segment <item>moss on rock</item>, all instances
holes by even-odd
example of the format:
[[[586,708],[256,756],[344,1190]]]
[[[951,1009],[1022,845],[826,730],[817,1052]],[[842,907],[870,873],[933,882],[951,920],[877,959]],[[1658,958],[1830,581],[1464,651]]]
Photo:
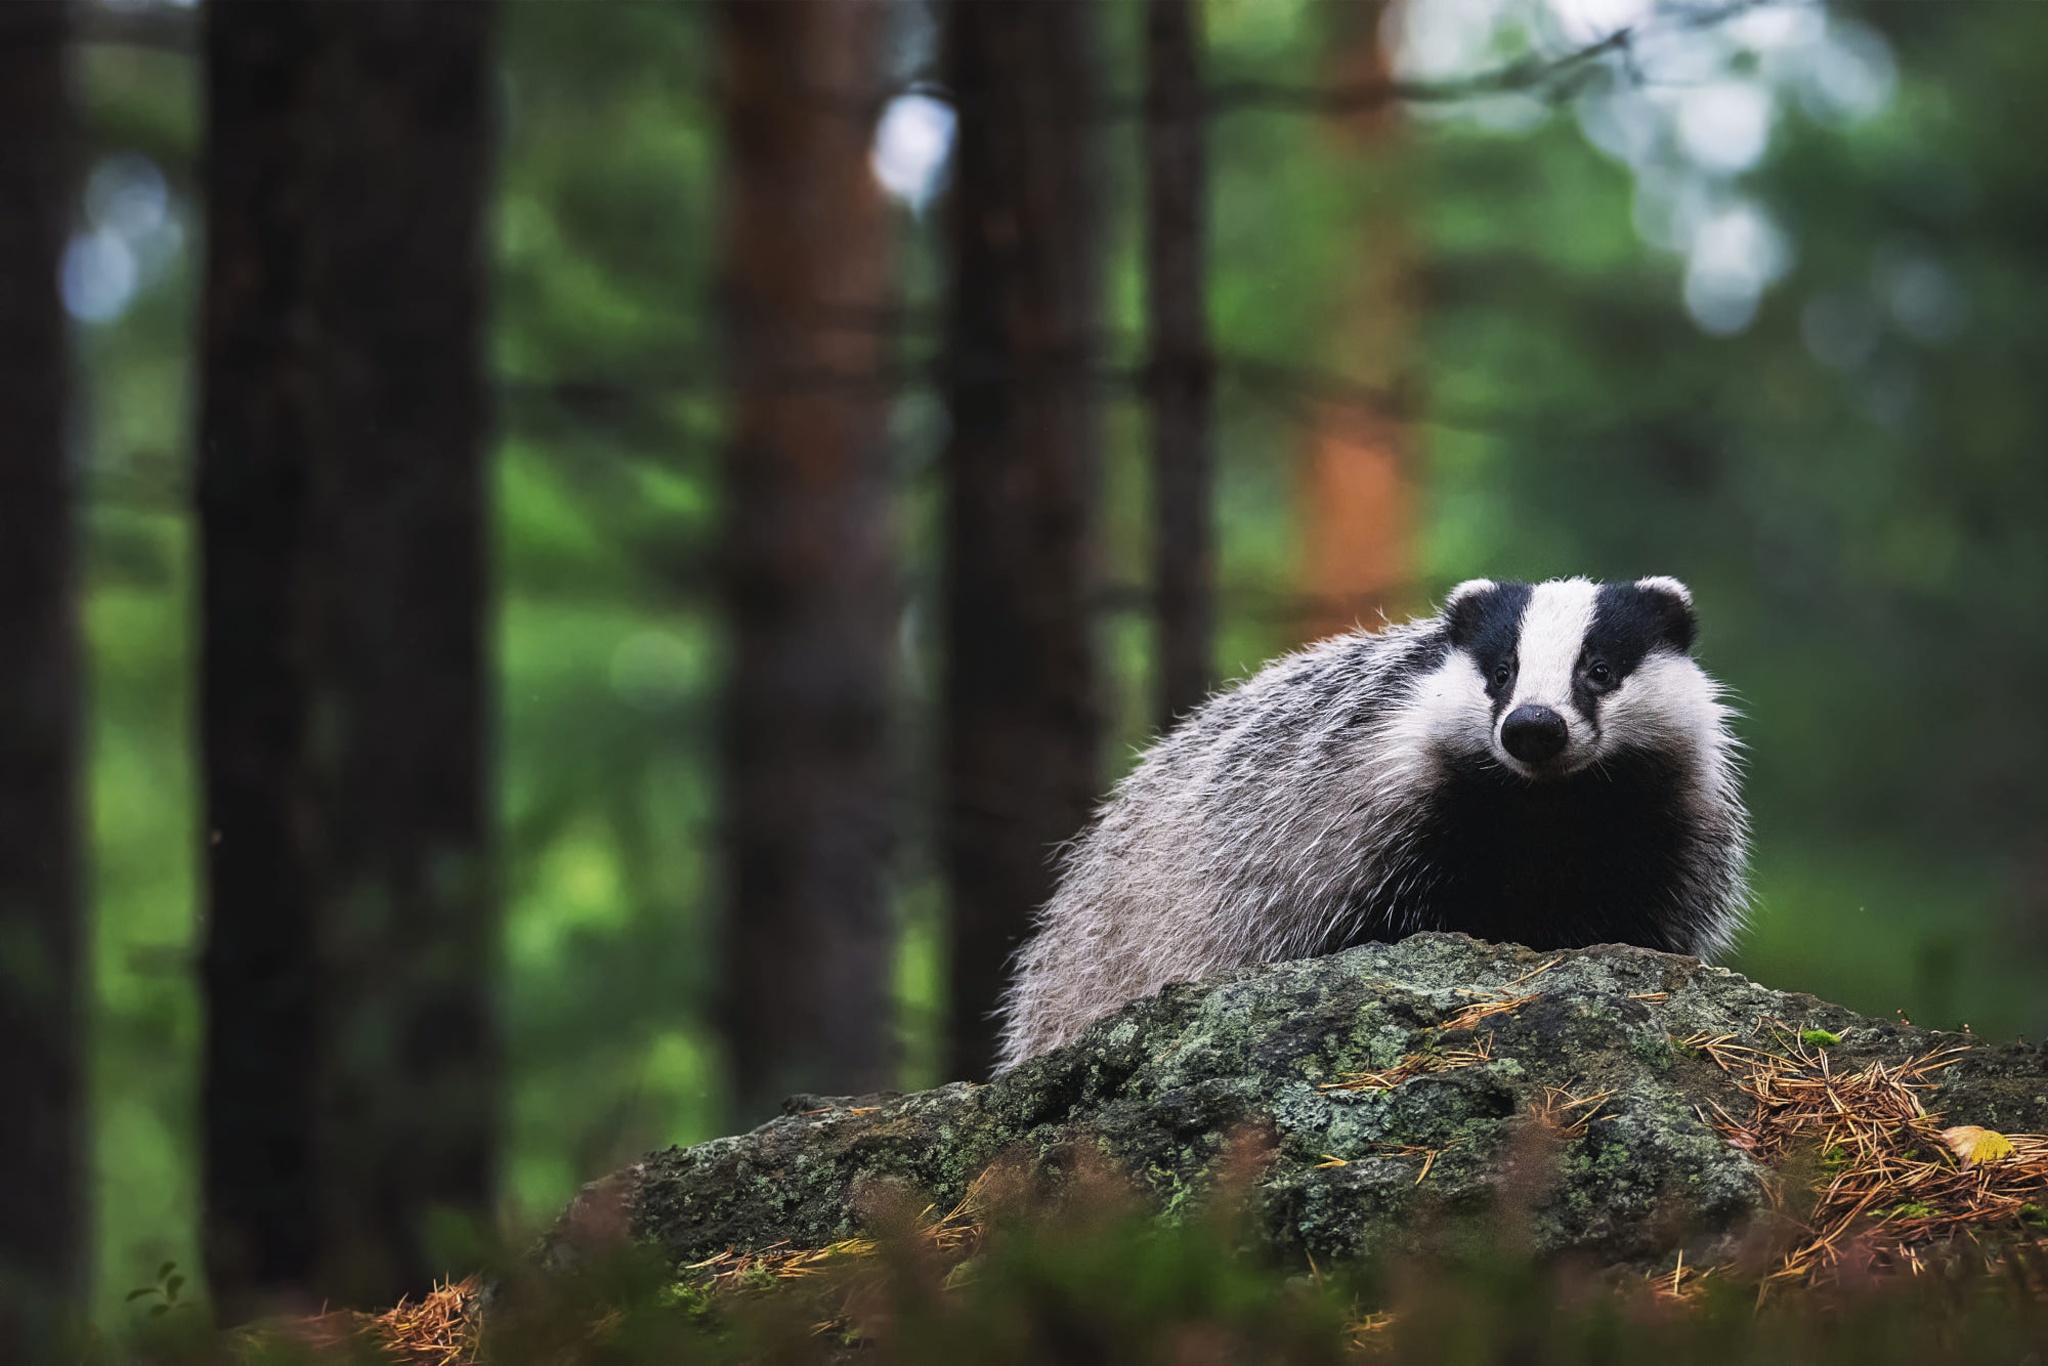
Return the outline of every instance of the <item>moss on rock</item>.
[[[994,1083],[856,1098],[792,1097],[781,1116],[748,1133],[654,1154],[585,1194],[578,1209],[611,1208],[631,1234],[678,1263],[777,1244],[817,1248],[859,1232],[869,1189],[905,1186],[946,1208],[999,1159],[1042,1174],[1071,1164],[1077,1151],[1103,1153],[1169,1218],[1187,1214],[1216,1180],[1220,1157],[1249,1143],[1259,1154],[1249,1177],[1254,1236],[1283,1261],[1347,1259],[1416,1244],[1474,1211],[1509,1208],[1531,1251],[1645,1264],[1725,1239],[1767,1201],[1764,1173],[1700,1117],[1742,1104],[1729,1077],[1684,1040],[1697,1036],[1826,1031],[1831,1062],[1845,1069],[1970,1041],[1861,1016],[1806,995],[1781,993],[1689,958],[1614,945],[1550,955],[1435,933],[1171,987],[1097,1024],[1073,1045],[1030,1061]],[[2021,1046],[1976,1046],[1964,1053],[1927,1102],[1957,1122],[2009,1130],[2048,1128],[2048,1057]],[[1345,1080],[1448,1050],[1482,1058],[1378,1088]],[[558,1255],[570,1251],[574,1212],[553,1241]]]

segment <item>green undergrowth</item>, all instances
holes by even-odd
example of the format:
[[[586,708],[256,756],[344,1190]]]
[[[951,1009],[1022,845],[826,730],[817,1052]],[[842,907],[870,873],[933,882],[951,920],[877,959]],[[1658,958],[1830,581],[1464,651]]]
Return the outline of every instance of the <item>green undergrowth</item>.
[[[1364,1268],[1273,1267],[1243,1253],[1231,1227],[1200,1220],[1172,1229],[1105,1208],[1069,1210],[1057,1221],[992,1223],[967,1247],[938,1248],[913,1231],[864,1243],[791,1274],[760,1263],[681,1272],[629,1253],[587,1260],[569,1273],[506,1272],[487,1295],[484,1325],[425,1341],[312,1345],[288,1325],[221,1335],[205,1328],[201,1309],[153,1316],[130,1343],[102,1342],[73,1361],[194,1366],[387,1361],[504,1366],[667,1366],[671,1363],[902,1363],[906,1366],[1266,1363],[1654,1363],[1658,1366],[2015,1364],[2048,1361],[2048,1305],[2041,1297],[2044,1266],[2021,1259],[1988,1269],[1980,1258],[1931,1259],[1920,1273],[1759,1292],[1756,1280],[1688,1273],[1620,1274],[1583,1265],[1537,1262],[1514,1254],[1512,1229],[1460,1244],[1457,1254],[1397,1259]]]

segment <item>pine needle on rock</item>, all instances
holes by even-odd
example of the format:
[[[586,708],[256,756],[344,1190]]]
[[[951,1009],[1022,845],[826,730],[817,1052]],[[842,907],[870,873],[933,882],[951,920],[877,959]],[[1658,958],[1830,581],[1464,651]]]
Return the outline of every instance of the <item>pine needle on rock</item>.
[[[1803,1282],[1826,1278],[1847,1269],[1918,1271],[1929,1248],[1961,1238],[2044,1245],[2038,1214],[2048,1196],[2048,1135],[1998,1133],[1975,1126],[1948,1126],[1923,1103],[1942,1070],[1955,1064],[1967,1047],[1949,1047],[1895,1063],[1878,1062],[1839,1071],[1828,1049],[1811,1045],[1798,1033],[1780,1030],[1781,1052],[1746,1045],[1730,1034],[1693,1036],[1683,1041],[1730,1075],[1753,1104],[1746,1118],[1721,1113],[1709,1120],[1732,1143],[1773,1166],[1801,1153],[1819,1153],[1822,1179],[1801,1240],[1767,1279],[1772,1282]]]

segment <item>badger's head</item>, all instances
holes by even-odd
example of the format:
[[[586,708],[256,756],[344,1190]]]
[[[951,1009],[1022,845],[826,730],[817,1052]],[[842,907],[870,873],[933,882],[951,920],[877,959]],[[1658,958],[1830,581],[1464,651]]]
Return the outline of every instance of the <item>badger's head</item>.
[[[1723,718],[1714,685],[1689,657],[1697,628],[1691,593],[1676,579],[1652,576],[1629,583],[1599,583],[1577,578],[1534,584],[1472,580],[1458,586],[1445,602],[1442,617],[1453,654],[1448,667],[1474,670],[1484,701],[1468,692],[1462,712],[1468,726],[1486,717],[1486,747],[1500,764],[1527,778],[1540,780],[1571,775],[1623,750],[1684,751],[1705,740]],[[1463,739],[1471,747],[1478,737],[1468,729]]]

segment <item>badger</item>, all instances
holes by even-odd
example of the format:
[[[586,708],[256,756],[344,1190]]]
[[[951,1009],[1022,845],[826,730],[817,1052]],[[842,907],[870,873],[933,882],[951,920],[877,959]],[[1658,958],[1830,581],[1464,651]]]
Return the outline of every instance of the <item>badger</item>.
[[[1194,710],[1148,751],[1062,858],[1060,880],[1017,959],[1003,1005],[1002,1071],[1073,1038],[1092,1021],[1163,986],[1247,964],[1309,956],[1434,928],[1550,949],[1618,942],[1707,957],[1726,947],[1743,923],[1748,821],[1740,799],[1738,749],[1723,691],[1691,657],[1697,625],[1691,592],[1677,579],[1650,576],[1630,582],[1470,580],[1454,588],[1435,617],[1338,635],[1280,659]]]

